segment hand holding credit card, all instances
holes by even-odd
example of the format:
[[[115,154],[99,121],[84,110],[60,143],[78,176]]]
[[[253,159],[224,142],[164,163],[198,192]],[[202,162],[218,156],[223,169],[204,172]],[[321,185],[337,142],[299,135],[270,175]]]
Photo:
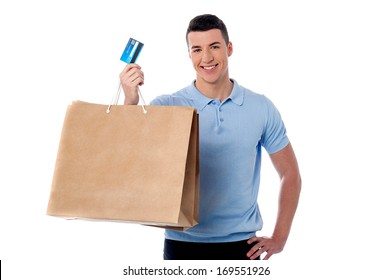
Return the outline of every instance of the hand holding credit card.
[[[113,97],[111,102],[106,111],[107,113],[111,113],[110,112],[111,105],[117,105],[119,100],[121,89],[123,88],[125,96],[125,104],[132,105],[137,105],[139,99],[134,97],[134,90],[136,87],[138,97],[141,99],[142,103],[141,105],[144,113],[148,113],[143,105],[146,105],[145,101],[142,96],[140,91],[139,86],[143,84],[143,74],[139,66],[135,65],[127,65],[124,69],[120,76],[120,80],[118,86],[117,93]],[[140,42],[133,38],[130,38],[120,58],[120,60],[128,64],[132,64],[135,63],[144,45],[144,44]],[[132,68],[136,70],[130,76],[128,73]],[[136,85],[134,84],[135,80],[138,84]]]

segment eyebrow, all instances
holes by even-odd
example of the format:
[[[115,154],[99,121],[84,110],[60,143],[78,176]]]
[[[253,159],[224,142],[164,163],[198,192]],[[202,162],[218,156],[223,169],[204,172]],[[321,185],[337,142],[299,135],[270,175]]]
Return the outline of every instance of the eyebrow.
[[[222,44],[221,43],[217,41],[215,42],[214,42],[208,45],[211,46],[218,44]],[[191,49],[197,49],[202,47],[200,46],[194,45],[196,46],[192,46]]]

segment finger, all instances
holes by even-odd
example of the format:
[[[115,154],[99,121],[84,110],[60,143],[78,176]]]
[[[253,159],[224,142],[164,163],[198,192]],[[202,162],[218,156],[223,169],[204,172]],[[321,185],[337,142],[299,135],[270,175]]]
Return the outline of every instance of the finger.
[[[255,246],[254,246],[248,251],[247,256],[250,257],[256,252],[257,252],[259,247],[258,248],[256,244]]]
[[[264,260],[268,260],[273,254],[274,253],[270,250],[268,251],[267,252],[267,253],[263,259]]]
[[[125,71],[125,72],[130,70],[131,69],[141,69],[141,66],[137,64],[133,63],[129,63],[131,64],[128,64],[125,66],[123,71]]]
[[[120,74],[120,77],[123,76],[128,72],[129,72],[129,71],[132,67],[132,65],[131,64],[127,64],[124,68]]]
[[[130,71],[135,70],[141,70],[141,67],[139,65],[132,63],[131,64],[127,64],[124,68],[120,74],[120,77],[124,76],[130,72]]]
[[[253,260],[261,256],[265,251],[264,247],[260,247],[250,258],[252,260]]]
[[[250,238],[247,242],[249,244],[251,244],[255,242],[261,241],[261,238],[259,237],[254,237]]]
[[[120,77],[124,78],[126,79],[135,75],[143,75],[143,71],[142,73],[141,69],[135,68],[129,68],[128,70],[124,69],[122,73],[121,71]]]
[[[141,77],[139,77],[135,79],[132,83],[132,85],[136,86],[140,86],[144,84],[144,79]]]
[[[259,241],[258,243],[251,248],[247,254],[247,257],[252,258],[255,254],[256,256],[254,258],[258,257],[261,254],[264,247]],[[257,255],[256,254],[260,252],[258,251],[261,251],[261,253]]]
[[[141,71],[136,71],[133,69],[128,72],[123,74],[120,78],[122,83],[129,86],[136,86],[140,84],[143,84],[144,80],[144,73]]]

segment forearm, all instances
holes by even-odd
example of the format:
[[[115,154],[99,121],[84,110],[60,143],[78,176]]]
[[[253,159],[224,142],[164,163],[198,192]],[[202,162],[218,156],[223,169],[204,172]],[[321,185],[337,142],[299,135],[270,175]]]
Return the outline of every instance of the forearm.
[[[265,260],[269,259],[272,255],[282,251],[288,238],[290,230],[297,207],[299,199],[301,187],[301,180],[298,172],[287,176],[281,176],[281,188],[279,200],[279,207],[276,225],[272,237],[254,237],[248,240],[248,244],[256,243],[247,254],[250,259],[254,259],[266,252],[264,259]]]
[[[281,189],[279,199],[279,204],[277,218],[275,228],[273,234],[273,238],[279,239],[285,244],[288,238],[294,217],[298,205],[301,189],[301,179],[299,173],[284,176],[281,180]]]

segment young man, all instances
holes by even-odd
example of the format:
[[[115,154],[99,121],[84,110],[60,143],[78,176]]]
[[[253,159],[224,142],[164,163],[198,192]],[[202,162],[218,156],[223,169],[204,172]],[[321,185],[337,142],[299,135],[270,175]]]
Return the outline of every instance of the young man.
[[[268,259],[274,254],[282,251],[287,240],[298,203],[301,187],[301,179],[295,155],[286,133],[284,124],[277,109],[269,99],[241,86],[233,79],[229,78],[228,59],[233,54],[233,46],[229,39],[225,24],[216,16],[207,14],[198,16],[190,21],[186,34],[189,55],[196,73],[196,79],[188,86],[171,95],[158,96],[150,105],[168,105],[191,106],[197,109],[199,115],[200,149],[200,183],[199,224],[183,232],[171,230],[165,230],[164,259],[259,259],[261,254],[265,253],[264,259]],[[281,181],[278,213],[275,228],[271,237],[256,237],[256,232],[261,230],[263,224],[257,201],[260,179],[261,154],[262,146],[268,153]],[[143,85],[144,75],[139,65],[130,64],[125,67],[120,76],[125,95],[125,104],[138,104],[138,86]]]

